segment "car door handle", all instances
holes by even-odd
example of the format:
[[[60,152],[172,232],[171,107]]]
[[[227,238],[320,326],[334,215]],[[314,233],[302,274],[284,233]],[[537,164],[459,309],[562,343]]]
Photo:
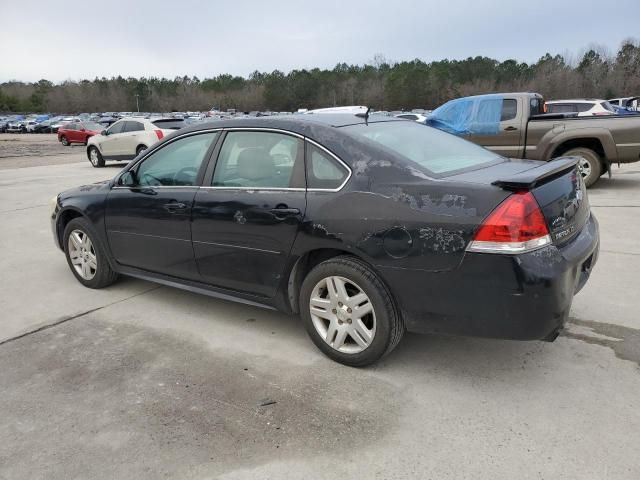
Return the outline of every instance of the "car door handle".
[[[274,208],[270,210],[275,216],[279,217],[292,216],[300,214],[300,210],[296,208],[289,208],[284,207],[280,208]]]
[[[164,209],[171,213],[173,213],[179,210],[183,210],[187,208],[187,205],[183,203],[177,202],[173,202],[163,205]]]
[[[509,126],[505,128],[504,131],[514,131],[519,130],[515,127],[513,126]]]

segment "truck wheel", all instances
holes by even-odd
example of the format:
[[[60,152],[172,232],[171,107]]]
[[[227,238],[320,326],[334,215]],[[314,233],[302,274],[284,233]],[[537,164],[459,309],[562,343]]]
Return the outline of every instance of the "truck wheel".
[[[580,157],[579,166],[579,170],[584,180],[586,187],[589,187],[596,183],[600,177],[602,172],[602,162],[599,155],[591,149],[585,148],[575,148],[563,153],[563,156],[571,156]]]

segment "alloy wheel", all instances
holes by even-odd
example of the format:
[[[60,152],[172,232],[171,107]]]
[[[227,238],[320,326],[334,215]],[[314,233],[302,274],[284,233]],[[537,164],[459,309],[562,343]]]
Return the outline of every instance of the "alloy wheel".
[[[350,354],[356,354],[361,352],[371,345],[376,333],[376,321],[375,312],[371,301],[365,292],[357,285],[349,279],[339,276],[331,276],[323,279],[316,284],[312,291],[309,305],[312,321],[316,331],[327,344],[339,352]]]
[[[91,163],[95,166],[97,166],[99,161],[98,157],[98,153],[96,149],[95,148],[91,148],[90,151],[90,155],[89,153]]]
[[[70,233],[68,240],[68,250],[71,263],[76,272],[85,280],[91,280],[96,275],[97,269],[97,258],[95,250],[90,238],[84,231],[75,229]]]
[[[590,176],[592,171],[591,165],[588,160],[581,156],[578,164],[579,170],[583,178],[586,178]]]

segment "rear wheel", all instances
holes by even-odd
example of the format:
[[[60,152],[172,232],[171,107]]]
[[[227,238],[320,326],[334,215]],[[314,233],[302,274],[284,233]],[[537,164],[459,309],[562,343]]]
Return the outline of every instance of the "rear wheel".
[[[118,274],[112,270],[104,252],[96,240],[96,235],[88,221],[82,218],[75,218],[68,223],[64,231],[63,242],[65,253],[69,267],[76,278],[80,283],[89,288],[99,289],[110,285],[116,281]]]
[[[92,165],[96,168],[104,167],[105,163],[105,162],[97,147],[93,146],[90,146],[88,152],[88,156],[90,161]]]
[[[580,159],[578,164],[580,172],[587,187],[591,186],[597,182],[602,173],[602,162],[599,155],[591,149],[581,147],[572,149],[564,153],[563,156],[572,156],[579,157]]]
[[[136,152],[136,156],[138,156],[148,148],[144,145],[141,145],[137,147]]]
[[[60,140],[63,146],[69,146],[69,142],[67,138],[64,136],[62,136]]]
[[[394,349],[404,334],[404,326],[391,294],[380,278],[369,266],[354,257],[337,257],[318,264],[304,279],[300,294],[301,315],[308,333],[317,347],[333,360],[346,365],[360,367],[372,364]]]

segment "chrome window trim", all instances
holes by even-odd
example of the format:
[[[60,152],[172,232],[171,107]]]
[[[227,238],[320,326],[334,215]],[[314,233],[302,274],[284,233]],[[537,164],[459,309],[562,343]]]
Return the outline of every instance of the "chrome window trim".
[[[124,173],[129,172],[153,153],[162,149],[180,139],[195,135],[216,132],[222,132],[224,128],[213,128],[211,129],[199,130],[197,131],[184,133],[173,138],[164,144],[159,148],[150,148],[145,150],[141,158],[134,163],[127,165],[127,167],[116,176],[113,188],[135,188],[133,187],[122,187],[117,185],[117,182]],[[198,188],[200,185],[193,185],[189,186],[170,187],[171,188],[191,187]],[[163,187],[168,187],[170,186],[160,186]],[[207,160],[206,157],[203,162]]]
[[[166,186],[146,187],[149,188],[198,188],[209,190],[266,191],[296,191],[319,192],[338,192],[343,189],[346,184],[351,178],[353,174],[352,169],[342,160],[336,155],[325,147],[313,140],[298,133],[276,128],[266,127],[218,127],[209,129],[195,131],[182,134],[175,137],[160,148],[162,148],[178,140],[186,137],[205,133],[235,131],[259,131],[280,133],[296,137],[304,141],[312,144],[326,153],[338,162],[347,172],[347,177],[338,187],[333,189],[313,188],[287,187],[235,187],[194,185],[192,186]],[[158,149],[149,149],[142,157],[128,167],[125,171],[129,171],[135,167]],[[117,186],[117,184],[111,188],[124,188],[129,189],[134,187]]]
[[[307,191],[316,192],[337,192],[341,190],[346,184],[350,179],[352,175],[352,171],[350,167],[336,155],[332,152],[323,146],[316,142],[306,137],[306,141],[307,141],[323,151],[332,157],[344,168],[345,168],[348,174],[344,181],[337,187],[333,189],[313,188],[307,188]]]

